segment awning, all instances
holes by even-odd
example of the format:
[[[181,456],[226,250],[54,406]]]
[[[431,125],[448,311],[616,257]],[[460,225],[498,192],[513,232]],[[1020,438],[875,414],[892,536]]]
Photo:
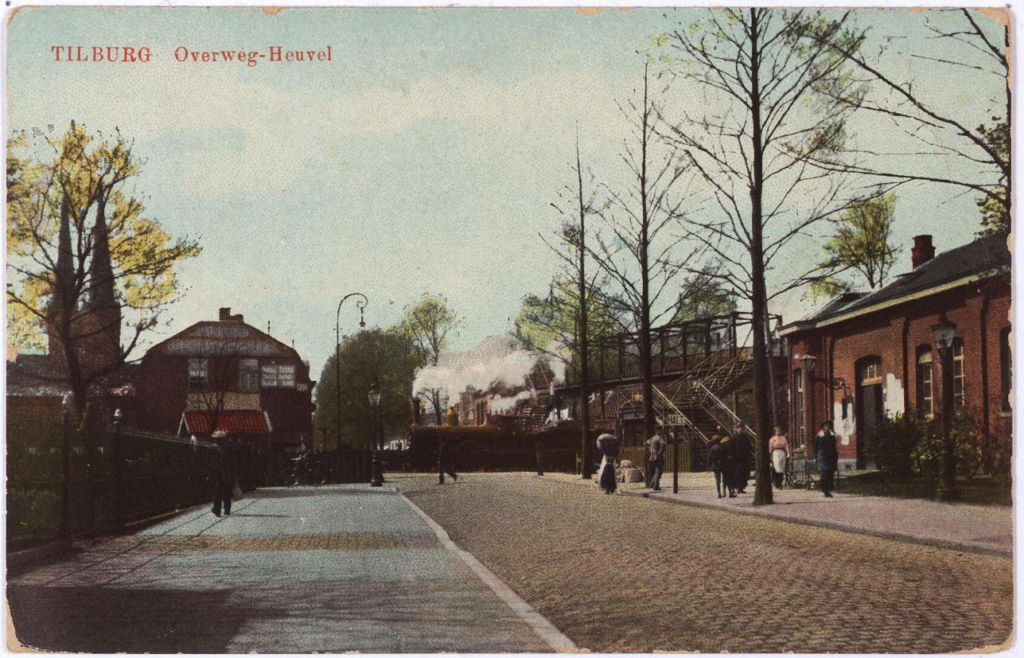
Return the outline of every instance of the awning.
[[[265,411],[253,410],[225,410],[216,415],[216,421],[217,429],[225,431],[230,435],[261,434],[269,434],[272,430],[269,418]],[[192,434],[208,434],[212,433],[211,424],[214,414],[208,412],[192,411],[187,411],[183,414],[182,423],[186,432]]]

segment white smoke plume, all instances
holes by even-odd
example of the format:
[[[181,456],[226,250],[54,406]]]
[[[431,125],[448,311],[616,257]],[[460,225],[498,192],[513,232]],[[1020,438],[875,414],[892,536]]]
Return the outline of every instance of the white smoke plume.
[[[519,402],[527,400],[531,398],[534,393],[530,390],[525,390],[513,396],[506,397],[502,396],[495,396],[489,400],[488,406],[490,413],[497,414],[506,414],[514,411],[516,406]]]
[[[460,394],[468,389],[485,391],[500,384],[510,388],[529,386],[546,387],[547,381],[529,383],[527,378],[539,361],[546,361],[555,374],[556,381],[561,381],[564,376],[564,366],[559,368],[556,361],[516,347],[514,342],[506,337],[494,336],[484,340],[478,348],[467,352],[442,355],[438,365],[425,367],[418,371],[414,383],[414,392],[440,390],[453,404]]]

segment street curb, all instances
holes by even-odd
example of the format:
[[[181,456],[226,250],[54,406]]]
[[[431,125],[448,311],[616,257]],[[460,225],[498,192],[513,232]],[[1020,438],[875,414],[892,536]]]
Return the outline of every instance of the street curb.
[[[1013,549],[1006,550],[969,545],[956,542],[925,538],[899,533],[873,530],[847,524],[809,519],[783,517],[761,512],[756,509],[748,509],[733,507],[725,507],[710,503],[672,498],[656,492],[620,490],[621,495],[646,498],[663,502],[750,516],[776,521],[823,528],[915,544],[950,550],[1002,557],[1013,557]],[[575,483],[553,478],[552,481],[570,485]]]
[[[582,652],[574,642],[560,631],[548,620],[510,588],[472,554],[459,548],[451,539],[446,531],[406,496],[400,491],[396,491],[402,500],[429,526],[443,546],[454,554],[462,561],[519,617],[545,642],[557,653],[577,653]]]

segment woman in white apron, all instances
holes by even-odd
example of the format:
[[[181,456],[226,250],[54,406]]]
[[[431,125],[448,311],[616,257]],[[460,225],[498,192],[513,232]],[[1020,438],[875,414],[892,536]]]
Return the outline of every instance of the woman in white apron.
[[[791,457],[791,452],[788,442],[783,434],[783,429],[780,427],[775,427],[775,435],[769,440],[769,452],[771,457],[772,467],[772,479],[777,489],[782,489],[784,475],[786,471],[788,459]]]

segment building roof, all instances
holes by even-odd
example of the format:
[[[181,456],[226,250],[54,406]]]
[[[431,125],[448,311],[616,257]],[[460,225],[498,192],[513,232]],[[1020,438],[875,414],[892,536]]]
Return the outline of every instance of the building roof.
[[[226,431],[230,435],[268,434],[272,431],[270,422],[266,412],[257,410],[222,410],[217,416],[217,429]],[[182,420],[185,431],[191,434],[211,434],[210,413],[199,411],[185,411]]]
[[[907,273],[900,275],[890,284],[870,293],[854,292],[841,295],[807,318],[784,327],[781,331],[782,335],[870,312],[921,296],[934,293],[1009,270],[1011,259],[1006,236],[994,235],[981,238],[962,246],[940,254]]]
[[[17,354],[13,360],[8,360],[6,366],[6,394],[10,397],[53,397],[60,398],[71,392],[64,367],[49,355],[43,354]],[[135,364],[124,364],[119,370],[103,377],[92,384],[92,392],[117,396],[135,395],[134,383],[137,377],[139,366]]]
[[[297,352],[292,348],[252,326],[239,322],[200,321],[149,349],[147,354],[162,354],[176,356],[207,357],[214,356],[299,358]]]
[[[30,354],[18,354],[14,360],[8,360],[6,367],[6,395],[10,397],[53,397],[60,398],[70,392],[63,369],[56,366],[48,355]]]

